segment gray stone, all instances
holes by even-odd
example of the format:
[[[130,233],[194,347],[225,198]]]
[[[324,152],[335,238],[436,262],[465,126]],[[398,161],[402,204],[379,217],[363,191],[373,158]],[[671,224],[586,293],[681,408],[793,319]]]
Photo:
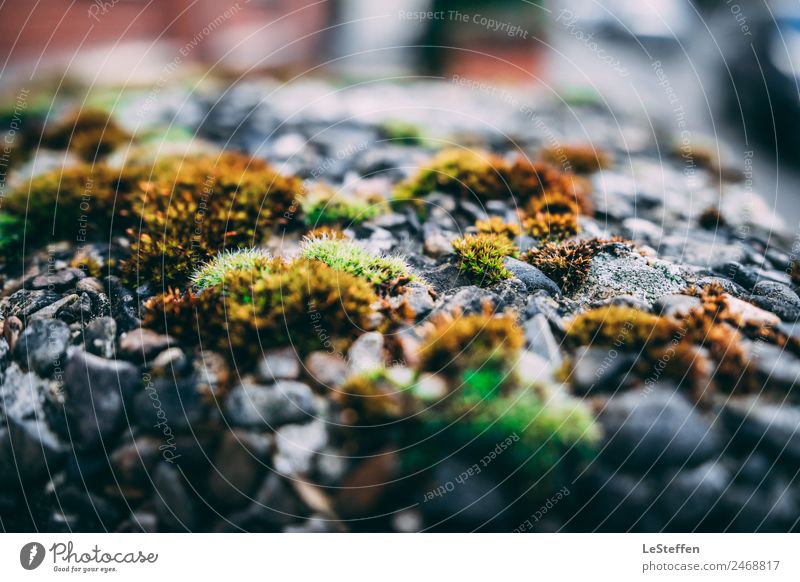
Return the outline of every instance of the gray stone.
[[[191,531],[195,527],[197,510],[180,473],[173,466],[166,463],[159,463],[153,472],[152,476],[154,492],[153,498],[160,531]]]
[[[107,317],[101,317],[89,322],[84,331],[84,341],[87,351],[104,358],[112,358],[114,355],[114,349],[116,340],[117,326],[114,318]]]
[[[35,290],[46,289],[60,291],[74,286],[81,279],[85,277],[85,273],[80,269],[74,268],[63,269],[51,274],[46,274],[40,275],[34,278],[31,283],[31,288]]]
[[[54,370],[62,367],[70,337],[69,327],[61,321],[49,319],[32,321],[28,327],[21,333],[15,348],[16,359],[28,368],[35,371],[42,377],[49,377]]]
[[[773,388],[782,387],[790,391],[800,380],[800,359],[788,350],[779,346],[762,342],[749,342],[750,365],[756,369],[767,385]]]
[[[44,480],[58,470],[64,460],[67,448],[42,420],[32,419],[25,420],[8,417],[5,422],[0,422],[0,473],[7,479],[20,479],[26,486],[28,481]]]
[[[554,336],[547,319],[542,313],[538,313],[525,322],[524,327],[525,338],[528,347],[537,354],[555,366],[561,361],[559,346]]]
[[[761,448],[774,456],[780,454],[796,463],[800,463],[800,409],[788,403],[779,404],[771,403],[760,397],[741,398],[725,401],[722,415],[725,425],[738,441]]]
[[[384,341],[383,334],[376,332],[367,332],[358,337],[353,343],[348,352],[348,363],[351,374],[357,374],[383,368],[385,363],[384,352]]]
[[[342,358],[327,352],[316,351],[306,356],[305,365],[306,370],[313,380],[323,387],[334,388],[341,385],[346,379],[348,375],[348,369],[347,362]]]
[[[784,284],[772,281],[759,281],[753,288],[752,292],[755,295],[772,299],[789,304],[796,307],[800,306],[800,297],[788,286]]]
[[[687,284],[676,267],[669,263],[655,259],[648,259],[636,253],[628,253],[618,256],[603,252],[594,257],[587,282],[582,288],[582,300],[590,303],[621,295],[633,295],[650,305],[665,295],[678,293],[686,288]]]
[[[32,419],[42,415],[42,408],[48,389],[48,381],[43,379],[34,372],[24,372],[16,363],[12,363],[6,371],[0,390],[0,417],[3,413],[8,417],[18,419]]]
[[[688,314],[693,309],[700,306],[701,302],[700,298],[695,296],[680,294],[671,294],[658,299],[655,303],[653,307],[654,312],[667,317],[679,318]]]
[[[119,340],[119,355],[124,358],[133,361],[146,363],[163,351],[176,342],[169,335],[163,335],[148,329],[138,328],[125,333]]]
[[[168,438],[172,435],[193,431],[216,425],[219,416],[217,406],[208,402],[205,391],[200,389],[197,377],[179,378],[168,377],[153,379],[146,384],[144,390],[139,390],[133,399],[133,407],[137,424],[142,430]]]
[[[209,476],[208,489],[211,500],[226,508],[246,506],[267,469],[273,442],[272,436],[240,430],[234,430],[224,434],[221,443],[214,455],[213,468]]]
[[[730,472],[719,462],[710,462],[698,467],[680,471],[675,477],[667,481],[660,499],[659,504],[668,520],[667,528],[672,531],[689,531],[698,528],[708,517],[709,513],[719,501],[730,484],[731,477]]]
[[[285,476],[296,477],[308,475],[312,468],[315,456],[322,451],[328,442],[327,428],[323,421],[316,419],[304,425],[292,424],[281,427],[276,433],[276,452],[274,456],[274,467],[277,472]]]
[[[625,353],[611,348],[589,347],[580,347],[576,351],[572,361],[572,369],[570,375],[570,382],[577,393],[582,394],[599,391],[614,391],[627,384],[633,379],[628,376],[637,361],[636,354]]]
[[[518,260],[511,257],[507,257],[504,261],[504,266],[518,279],[522,281],[529,292],[533,292],[539,290],[544,290],[553,296],[557,296],[561,293],[558,285],[537,268],[533,266]]]
[[[263,382],[272,382],[282,379],[296,380],[300,375],[301,371],[301,367],[297,352],[291,347],[286,347],[265,352],[257,367],[257,378]]]
[[[63,310],[70,307],[74,303],[79,300],[79,296],[75,294],[70,294],[55,302],[35,312],[29,317],[29,321],[52,319],[57,317],[58,314]]]
[[[238,385],[225,397],[225,417],[230,424],[237,427],[254,428],[265,430],[275,430],[286,424],[308,422],[317,413],[312,391],[306,384],[288,380],[281,380],[270,387],[248,384]]]
[[[417,282],[412,282],[405,286],[405,291],[402,297],[413,311],[417,319],[425,317],[433,310],[435,303],[427,286]]]
[[[124,421],[124,401],[132,397],[141,385],[141,377],[136,367],[127,362],[109,360],[78,350],[72,354],[66,367],[64,378],[66,394],[66,405],[67,413],[72,429],[72,434],[78,444],[85,447],[94,447],[113,437]]]
[[[599,416],[605,435],[604,449],[602,455],[609,463],[638,470],[669,467],[689,467],[701,464],[710,460],[721,451],[721,439],[717,430],[673,387],[661,386],[652,387],[649,391],[633,391],[610,398]]]

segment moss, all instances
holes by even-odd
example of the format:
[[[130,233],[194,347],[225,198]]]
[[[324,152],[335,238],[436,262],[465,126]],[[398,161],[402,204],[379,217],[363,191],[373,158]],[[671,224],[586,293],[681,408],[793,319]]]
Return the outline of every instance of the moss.
[[[590,189],[589,182],[583,177],[559,170],[547,162],[534,162],[522,157],[511,163],[496,155],[481,150],[464,150],[452,148],[440,152],[414,176],[398,185],[394,197],[399,200],[414,200],[436,191],[446,192],[462,198],[483,200],[498,199],[512,199],[522,206],[541,199],[559,196],[572,200],[580,212],[591,216],[593,209],[588,196]]]
[[[52,227],[55,239],[86,240],[101,238],[107,241],[110,231],[122,233],[130,221],[125,209],[141,175],[136,170],[112,168],[104,164],[81,164],[38,175],[22,186],[10,192],[5,201],[5,208],[8,213],[33,225],[39,230],[36,236],[49,234]]]
[[[680,326],[674,320],[629,307],[617,306],[605,306],[588,311],[575,317],[567,326],[566,337],[568,343],[574,346],[593,345],[607,346],[612,345],[629,349],[640,349],[646,346],[666,344],[680,333]]]
[[[719,228],[725,225],[725,221],[718,207],[708,207],[698,216],[698,223],[700,227],[709,230],[715,231]]]
[[[591,267],[592,259],[601,244],[595,240],[587,241],[565,241],[560,243],[548,242],[523,254],[521,260],[525,261],[539,269],[558,284],[564,293],[570,293],[576,290],[586,281]]]
[[[511,277],[511,272],[503,266],[506,257],[518,255],[518,249],[506,236],[495,234],[478,234],[476,235],[467,235],[452,242],[453,248],[459,259],[459,266],[461,270],[474,280],[483,285],[493,284]]]
[[[131,207],[139,221],[135,230],[131,230],[133,257],[123,265],[123,278],[128,285],[136,286],[139,280],[150,281],[155,285],[184,287],[190,275],[198,266],[226,248],[248,247],[265,243],[278,226],[286,223],[303,187],[298,178],[281,176],[264,161],[227,151],[219,156],[203,156],[184,159],[169,158],[158,162],[152,169],[152,175],[139,192],[140,199]]]
[[[10,256],[14,256],[21,253],[25,227],[25,221],[17,216],[4,212],[0,212],[0,254],[4,260]]]
[[[568,237],[573,236],[579,232],[578,217],[578,205],[567,195],[561,193],[548,195],[532,201],[529,205],[529,216],[523,221],[523,225],[528,233],[533,237],[539,239],[561,240]]]
[[[388,203],[379,195],[365,195],[354,192],[350,193],[338,192],[327,185],[319,185],[304,196],[302,203],[302,207],[306,223],[310,225],[342,224],[347,225],[358,223],[371,219],[386,213],[388,209]]]
[[[510,193],[501,173],[506,167],[505,160],[486,151],[451,148],[441,151],[413,177],[400,183],[395,191],[395,198],[399,200],[413,200],[427,195],[434,191],[444,192],[468,199],[489,199],[508,198]]]
[[[565,169],[570,169],[579,174],[590,174],[611,166],[612,161],[611,157],[605,150],[589,145],[568,144],[554,147],[549,147],[544,149],[541,154],[543,159],[547,162]]]
[[[320,261],[334,269],[360,278],[370,283],[377,290],[383,293],[388,293],[396,290],[404,284],[414,278],[407,264],[401,258],[376,256],[354,241],[324,237],[322,238],[306,238],[302,246],[302,256],[307,259]]]
[[[521,234],[521,229],[518,223],[514,223],[506,222],[501,218],[497,216],[492,216],[484,220],[478,220],[475,225],[475,226],[479,233],[503,235],[512,240]]]
[[[368,373],[362,373],[351,377],[332,394],[333,399],[339,406],[341,411],[340,418],[343,424],[363,426],[379,425],[401,419],[410,410],[409,396],[404,386],[399,386],[387,375],[385,370],[378,370]]]
[[[595,457],[600,439],[600,432],[590,410],[577,400],[550,398],[546,400],[532,390],[516,392],[477,404],[473,402],[455,402],[442,414],[424,414],[421,433],[432,436],[426,443],[427,450],[420,455],[427,465],[438,462],[453,451],[465,449],[481,463],[481,469],[491,472],[496,479],[516,488],[519,494],[528,499],[544,499],[574,478],[583,465]]]
[[[131,136],[125,131],[105,112],[92,109],[86,109],[71,115],[55,127],[44,134],[42,140],[42,147],[62,150],[67,149],[72,150],[85,160],[90,161],[106,155],[118,147],[130,141]]]
[[[301,353],[333,347],[342,350],[365,329],[374,327],[373,306],[378,300],[371,286],[362,279],[332,269],[322,262],[300,259],[287,263],[273,258],[270,265],[259,264],[255,269],[231,269],[225,273],[221,283],[207,288],[200,293],[171,291],[151,299],[146,305],[144,325],[169,334],[193,345],[201,345],[247,363],[256,361],[264,348],[292,345]]]
[[[327,238],[334,240],[349,240],[350,238],[346,233],[335,227],[325,226],[321,226],[310,230],[306,234],[306,238],[311,239]]]
[[[69,263],[69,267],[81,269],[87,276],[98,278],[103,277],[105,264],[102,257],[98,253],[85,250],[79,250],[72,258]],[[113,266],[113,259],[112,261],[110,266]]]
[[[396,142],[400,145],[414,146],[423,144],[425,140],[424,132],[420,126],[416,124],[399,120],[389,120],[380,124],[379,129],[384,138]]]
[[[524,157],[520,157],[505,169],[505,178],[518,203],[523,206],[540,201],[545,198],[562,197],[571,201],[583,215],[592,215],[593,209],[589,196],[590,188],[589,182],[582,177],[566,172],[562,172],[550,164],[539,161],[534,162]]]
[[[452,378],[462,378],[468,386],[485,395],[487,391],[480,387],[486,379],[478,375],[480,370],[491,371],[494,375],[494,386],[499,385],[510,372],[524,343],[524,334],[517,324],[513,312],[494,316],[488,306],[482,313],[465,315],[440,313],[430,319],[418,354],[420,359],[420,370],[444,374]],[[504,372],[497,376],[498,371]]]
[[[273,261],[272,257],[265,251],[255,248],[251,249],[226,250],[216,255],[193,274],[191,278],[192,282],[197,289],[203,289],[221,284],[226,274],[234,270],[260,274],[269,272]]]

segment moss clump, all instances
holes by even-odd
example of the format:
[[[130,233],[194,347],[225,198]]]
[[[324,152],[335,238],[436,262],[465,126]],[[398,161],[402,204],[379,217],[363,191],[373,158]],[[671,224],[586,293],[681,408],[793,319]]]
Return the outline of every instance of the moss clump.
[[[466,450],[468,455],[483,459],[482,470],[490,471],[496,479],[516,488],[517,494],[529,500],[541,500],[549,496],[565,482],[570,482],[585,463],[595,457],[601,434],[590,410],[579,401],[571,399],[543,398],[533,390],[515,392],[479,403],[464,401],[453,402],[443,413],[425,413],[421,433],[432,436],[425,443],[426,451],[419,453],[415,468],[429,466],[455,450]]]
[[[25,221],[17,216],[4,212],[0,212],[0,254],[4,258],[15,255],[21,250],[25,227]]]
[[[488,307],[482,313],[465,315],[458,314],[452,315],[443,313],[431,318],[418,354],[420,359],[420,370],[443,374],[452,379],[460,380],[468,393],[481,398],[486,397],[509,378],[515,362],[524,343],[524,334],[517,324],[515,314],[509,313],[494,315]]]
[[[567,195],[559,193],[547,195],[532,201],[529,205],[529,216],[523,222],[524,227],[531,236],[538,239],[561,240],[568,237],[573,236],[579,232],[578,217],[578,204]]]
[[[416,124],[399,120],[389,120],[380,124],[379,129],[384,138],[403,145],[413,146],[414,145],[421,145],[425,140],[424,132],[420,126]]]
[[[366,426],[383,424],[401,419],[410,409],[409,395],[404,386],[399,385],[391,379],[385,370],[381,369],[373,372],[359,374],[348,378],[342,386],[333,393],[333,399],[340,406],[341,412],[340,418],[343,423],[352,426]]]
[[[468,199],[490,199],[507,198],[511,195],[508,186],[505,182],[502,173],[506,167],[505,161],[501,158],[485,151],[450,148],[441,151],[413,177],[401,183],[395,191],[395,198],[399,200],[413,200],[427,195],[434,191],[444,192]]]
[[[255,269],[228,270],[220,283],[209,287],[197,294],[191,291],[183,293],[173,291],[153,298],[147,303],[144,324],[195,345],[202,345],[248,363],[256,361],[263,348],[291,345],[302,353],[332,347],[342,350],[365,329],[373,328],[373,304],[377,302],[377,297],[368,283],[361,279],[332,269],[322,262],[300,259],[287,263],[273,258],[270,265],[258,264]]]
[[[520,157],[508,166],[505,172],[506,181],[514,194],[519,204],[524,207],[551,197],[562,197],[572,202],[582,214],[590,215],[594,212],[589,196],[590,188],[589,182],[585,178],[561,171],[548,163],[539,161],[534,162],[526,158]]]
[[[604,150],[590,145],[564,145],[560,146],[545,148],[541,154],[543,159],[547,162],[561,167],[565,169],[570,169],[579,174],[590,174],[606,168],[610,167],[612,162],[611,156]]]
[[[232,251],[228,250],[218,254],[210,261],[205,264],[192,275],[191,280],[195,287],[200,290],[221,284],[226,274],[232,271],[246,271],[257,275],[269,273],[274,260],[267,252],[260,249],[240,249]]]
[[[646,346],[667,344],[680,333],[680,326],[672,319],[651,314],[631,307],[615,306],[605,306],[580,314],[569,323],[566,332],[566,340],[574,346],[591,345],[607,346],[612,345],[623,346],[629,349],[640,349]]]
[[[512,273],[504,266],[505,257],[518,255],[518,249],[506,236],[495,234],[483,234],[467,235],[452,242],[453,249],[458,257],[460,270],[481,284],[493,284],[511,277]]]
[[[497,216],[492,216],[484,220],[478,220],[475,225],[475,226],[479,233],[503,235],[512,240],[521,234],[521,229],[518,223],[506,222],[501,218]]]
[[[5,201],[5,210],[17,219],[26,220],[37,228],[37,236],[49,234],[51,227],[56,239],[89,240],[95,237],[101,237],[106,240],[111,232],[123,232],[129,218],[125,211],[132,192],[141,176],[136,170],[112,168],[104,164],[81,164],[76,166],[52,171],[34,177],[25,185],[11,191]]]
[[[558,284],[564,293],[570,293],[578,289],[586,280],[590,271],[593,256],[599,250],[601,243],[595,240],[587,241],[566,241],[558,243],[548,242],[523,254],[520,259],[539,269]]]
[[[123,265],[123,280],[130,286],[137,287],[140,281],[148,281],[159,287],[184,287],[193,270],[223,249],[245,247],[263,244],[271,235],[277,225],[284,224],[301,192],[302,184],[297,178],[281,176],[264,161],[227,151],[219,156],[205,156],[183,159],[168,158],[157,163],[149,180],[143,184],[139,200],[132,204],[132,211],[138,219],[137,229],[130,232],[134,256]]]
[[[349,193],[337,192],[329,186],[319,185],[303,197],[302,207],[306,223],[310,225],[343,224],[347,225],[362,222],[384,214],[388,209],[388,205],[385,199],[379,195],[365,195],[353,192]]]
[[[326,226],[322,226],[308,231],[305,238],[312,239],[326,238],[334,240],[349,240],[351,237],[341,230],[335,227]]]
[[[91,109],[86,109],[71,115],[51,130],[46,132],[42,139],[42,147],[62,150],[67,149],[75,152],[84,160],[91,161],[108,154],[120,146],[130,141],[131,136],[103,111]]]
[[[385,257],[374,255],[355,242],[349,240],[324,237],[322,238],[306,238],[302,246],[302,255],[305,259],[320,261],[335,270],[350,274],[368,282],[381,292],[386,293],[393,291],[404,284],[413,279],[410,269],[402,259],[394,257]]]

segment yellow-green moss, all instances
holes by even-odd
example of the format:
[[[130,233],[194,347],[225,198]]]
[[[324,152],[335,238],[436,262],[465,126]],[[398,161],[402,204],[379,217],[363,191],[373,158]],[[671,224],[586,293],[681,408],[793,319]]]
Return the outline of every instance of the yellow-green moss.
[[[133,257],[123,265],[124,281],[133,287],[146,280],[159,287],[176,286],[184,288],[192,271],[220,251],[263,244],[279,225],[286,223],[303,187],[298,178],[282,176],[265,162],[227,151],[219,156],[205,156],[183,159],[167,159],[156,163],[149,181],[143,183],[139,199],[132,204],[131,210],[138,219],[137,227],[131,230]]]
[[[478,220],[475,225],[479,233],[503,235],[512,240],[521,234],[521,229],[519,223],[507,222],[497,216],[492,216],[484,220]]]
[[[502,172],[506,165],[503,159],[488,152],[477,150],[450,148],[441,151],[425,166],[418,171],[416,175],[398,185],[395,192],[395,198],[401,200],[412,200],[426,196],[434,191],[441,191],[465,198],[493,199],[508,198],[510,194],[508,187],[503,181]]]
[[[366,195],[355,192],[339,192],[326,185],[318,185],[303,196],[302,207],[306,224],[311,225],[342,224],[346,226],[350,224],[359,223],[379,216],[388,210],[388,202],[379,195]]]
[[[274,258],[269,266],[260,265],[255,269],[231,270],[226,272],[221,282],[198,293],[165,293],[148,301],[144,324],[195,345],[199,344],[245,362],[253,362],[259,357],[262,348],[291,345],[302,352],[332,348],[342,350],[364,330],[374,326],[373,305],[378,300],[371,287],[365,280],[332,269],[322,262],[299,259],[289,263]]]
[[[420,370],[461,378],[481,396],[487,395],[483,385],[486,373],[491,376],[491,385],[488,391],[503,383],[512,369],[524,342],[524,334],[517,324],[515,315],[510,312],[495,316],[488,307],[481,313],[464,315],[440,313],[429,321],[419,350]]]
[[[69,149],[78,154],[82,159],[90,161],[106,155],[118,147],[130,141],[131,136],[118,125],[106,112],[92,109],[85,109],[71,115],[42,136],[42,147],[56,149]]]
[[[413,279],[410,269],[402,259],[395,257],[385,257],[372,254],[359,244],[350,240],[324,237],[322,238],[305,238],[302,247],[302,256],[307,259],[320,261],[337,271],[341,271],[360,278],[372,284],[378,291],[387,292],[394,290]]]
[[[590,174],[611,166],[612,161],[611,156],[603,149],[589,145],[565,144],[563,145],[545,148],[542,152],[542,158],[547,162],[573,171],[579,174]]]
[[[512,276],[511,272],[504,266],[505,257],[518,255],[518,248],[504,235],[482,233],[475,235],[467,235],[452,242],[453,249],[458,257],[460,270],[480,284],[487,285],[499,282]]]

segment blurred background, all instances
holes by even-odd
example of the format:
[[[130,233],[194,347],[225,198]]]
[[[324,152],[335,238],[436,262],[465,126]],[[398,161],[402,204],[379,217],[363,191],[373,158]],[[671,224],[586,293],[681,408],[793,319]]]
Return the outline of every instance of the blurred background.
[[[726,158],[726,164],[746,174],[756,190],[790,222],[800,219],[797,199],[800,140],[794,126],[800,115],[796,60],[800,57],[800,3],[759,0],[387,0],[322,0],[309,3],[285,0],[40,0],[34,4],[5,2],[0,9],[0,39],[5,57],[0,76],[8,101],[20,85],[65,91],[72,85],[158,88],[211,76],[235,79],[267,74],[286,80],[310,76],[351,83],[364,79],[455,78],[481,79],[556,94],[566,102],[589,102],[671,125],[675,132],[691,131],[694,144],[704,141]]]

